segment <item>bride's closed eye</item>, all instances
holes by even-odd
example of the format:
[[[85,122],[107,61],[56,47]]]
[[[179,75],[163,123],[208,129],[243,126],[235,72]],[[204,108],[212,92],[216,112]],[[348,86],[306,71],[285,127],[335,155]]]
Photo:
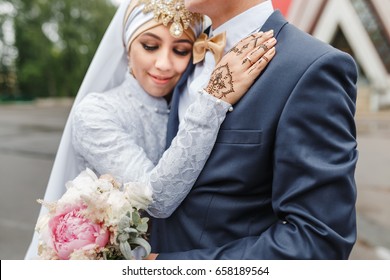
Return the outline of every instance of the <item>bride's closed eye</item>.
[[[159,47],[158,45],[143,43],[141,43],[141,44],[144,50],[145,49],[147,51],[154,51],[158,49]]]
[[[192,50],[192,48],[180,47],[174,47],[172,50],[174,53],[180,56],[186,56],[190,54]],[[141,43],[143,49],[149,52],[152,52],[157,50],[161,47],[157,44],[145,43]]]
[[[176,54],[180,56],[186,56],[190,54],[191,53],[191,49],[183,49],[179,48],[175,48],[174,47],[173,52]]]
[[[180,56],[187,56],[191,54],[192,52],[193,46],[193,42],[186,39],[179,39],[174,42],[172,46],[172,49],[174,53]]]

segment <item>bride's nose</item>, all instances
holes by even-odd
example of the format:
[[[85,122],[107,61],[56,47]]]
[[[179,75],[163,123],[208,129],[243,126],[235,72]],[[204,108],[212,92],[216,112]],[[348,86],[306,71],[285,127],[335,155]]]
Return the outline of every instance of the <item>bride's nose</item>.
[[[163,71],[167,71],[171,69],[172,67],[172,62],[169,50],[162,50],[164,51],[160,52],[156,59],[155,63],[155,67],[160,70]]]

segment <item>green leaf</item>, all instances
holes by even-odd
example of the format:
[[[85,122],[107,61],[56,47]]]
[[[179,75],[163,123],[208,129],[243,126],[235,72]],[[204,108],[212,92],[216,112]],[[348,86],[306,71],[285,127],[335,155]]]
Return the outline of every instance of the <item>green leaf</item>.
[[[125,232],[130,234],[133,233],[137,233],[138,235],[138,230],[134,228],[128,227],[126,228],[122,231],[126,231]]]
[[[141,238],[137,238],[132,241],[133,246],[134,245],[138,245],[144,248],[146,252],[146,256],[143,257],[145,257],[150,254],[151,250],[151,246],[150,245],[145,239]]]
[[[139,212],[135,210],[132,214],[132,216],[133,224],[137,226],[141,221],[141,218],[139,213],[137,213]]]
[[[137,230],[143,233],[147,232],[148,228],[148,224],[146,223],[141,223],[137,226]]]
[[[132,253],[131,247],[130,246],[128,242],[120,242],[119,246],[120,248],[120,250],[123,255],[127,260],[131,260],[133,258]]]

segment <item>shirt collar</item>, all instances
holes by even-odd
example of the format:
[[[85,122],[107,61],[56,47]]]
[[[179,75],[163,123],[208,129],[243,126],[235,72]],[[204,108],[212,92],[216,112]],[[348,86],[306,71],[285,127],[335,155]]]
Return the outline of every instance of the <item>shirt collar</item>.
[[[226,31],[227,42],[226,43],[225,52],[229,51],[232,47],[238,43],[242,38],[247,36],[254,32],[259,31],[268,18],[274,11],[272,1],[268,0],[257,5],[236,16],[223,24],[214,30],[212,30],[212,34],[218,34],[222,32]]]

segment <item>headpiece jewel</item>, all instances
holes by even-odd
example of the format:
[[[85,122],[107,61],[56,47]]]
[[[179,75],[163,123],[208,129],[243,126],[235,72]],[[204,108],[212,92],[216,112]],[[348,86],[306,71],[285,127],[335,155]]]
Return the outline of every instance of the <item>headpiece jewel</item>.
[[[201,20],[201,15],[197,13],[193,13],[187,10],[185,7],[183,0],[139,0],[139,4],[144,4],[143,12],[147,13],[152,11],[154,15],[154,20],[162,22],[165,27],[171,22],[170,33],[173,37],[178,38],[182,35],[185,29],[187,29],[192,22],[199,21]]]

